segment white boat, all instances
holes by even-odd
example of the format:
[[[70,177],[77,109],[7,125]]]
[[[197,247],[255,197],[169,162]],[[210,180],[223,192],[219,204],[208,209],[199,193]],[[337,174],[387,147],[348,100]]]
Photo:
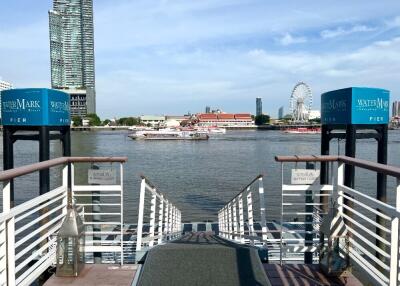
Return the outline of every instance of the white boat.
[[[226,129],[225,128],[217,127],[197,127],[195,130],[198,132],[210,134],[224,134],[226,133]]]
[[[162,130],[140,131],[136,131],[135,133],[128,135],[131,139],[138,140],[208,140],[209,136],[205,133],[194,131],[183,131],[167,129],[160,129]]]

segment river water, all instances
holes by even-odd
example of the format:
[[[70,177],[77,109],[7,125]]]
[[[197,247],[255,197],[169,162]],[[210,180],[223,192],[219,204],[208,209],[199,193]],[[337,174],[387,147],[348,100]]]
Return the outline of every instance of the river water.
[[[259,174],[264,174],[264,186],[266,195],[267,213],[268,219],[277,219],[280,209],[280,194],[281,172],[280,164],[274,161],[275,155],[318,155],[320,151],[320,135],[304,135],[284,134],[279,131],[229,131],[224,135],[217,135],[206,141],[136,141],[129,139],[127,131],[72,132],[72,156],[128,156],[128,161],[124,167],[124,213],[126,222],[134,222],[136,218],[140,180],[139,174],[144,174],[181,209],[184,221],[216,220],[218,210],[254,178]],[[15,144],[15,166],[38,162],[38,142],[21,141]],[[16,202],[19,203],[37,195],[38,191],[37,185],[38,175],[36,174],[19,179],[16,183]],[[390,164],[400,166],[400,131],[389,132],[388,160]],[[357,157],[370,160],[376,160],[376,142],[369,140],[359,140],[357,147]],[[375,176],[367,172],[357,172],[356,185],[362,187],[365,193],[374,193]],[[344,145],[333,139],[331,143],[331,154],[344,153]],[[61,152],[60,142],[51,142],[51,158],[60,156]],[[78,179],[85,180],[87,172],[77,172]],[[389,180],[389,196],[392,200],[393,180]],[[59,179],[56,171],[52,171],[52,181]]]

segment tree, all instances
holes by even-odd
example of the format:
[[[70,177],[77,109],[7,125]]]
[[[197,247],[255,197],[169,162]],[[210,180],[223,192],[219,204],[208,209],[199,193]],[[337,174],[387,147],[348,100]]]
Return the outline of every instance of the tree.
[[[102,123],[103,126],[107,125],[111,123],[111,120],[109,119],[105,119]]]
[[[127,126],[131,126],[140,124],[139,123],[139,119],[134,117],[124,117],[117,120],[117,122],[118,125]]]
[[[101,121],[99,117],[94,113],[90,113],[92,114],[87,114],[86,118],[89,119],[89,125],[92,126],[97,126],[101,125]]]
[[[255,124],[258,125],[268,124],[270,121],[270,116],[263,114],[259,115],[258,114],[255,118]]]
[[[74,116],[72,117],[73,125],[74,126],[81,126],[82,124],[82,118],[79,116]]]

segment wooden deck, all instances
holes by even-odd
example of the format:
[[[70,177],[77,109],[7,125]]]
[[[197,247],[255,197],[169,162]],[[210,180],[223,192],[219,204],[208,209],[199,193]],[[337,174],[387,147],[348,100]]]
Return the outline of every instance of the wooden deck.
[[[107,286],[111,285],[120,286],[131,286],[137,267],[136,265],[132,265],[122,266],[118,265],[98,264],[86,264],[84,269],[79,277],[56,277],[54,274],[43,286],[56,286],[60,285],[79,286],[83,285],[88,286]]]
[[[291,264],[282,265],[276,264],[263,264],[265,271],[272,286],[340,286],[344,285],[349,286],[362,286],[363,284],[358,281],[355,277],[351,276],[346,278],[346,281],[337,279],[332,279],[323,274],[317,265]]]

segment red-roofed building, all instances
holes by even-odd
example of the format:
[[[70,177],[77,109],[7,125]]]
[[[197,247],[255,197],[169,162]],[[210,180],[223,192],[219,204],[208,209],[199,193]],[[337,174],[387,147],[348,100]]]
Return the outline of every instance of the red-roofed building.
[[[217,114],[213,113],[201,113],[196,115],[197,121],[199,126],[207,126],[230,127],[239,127],[254,126],[254,122],[252,119],[250,114],[241,114],[219,113]]]

